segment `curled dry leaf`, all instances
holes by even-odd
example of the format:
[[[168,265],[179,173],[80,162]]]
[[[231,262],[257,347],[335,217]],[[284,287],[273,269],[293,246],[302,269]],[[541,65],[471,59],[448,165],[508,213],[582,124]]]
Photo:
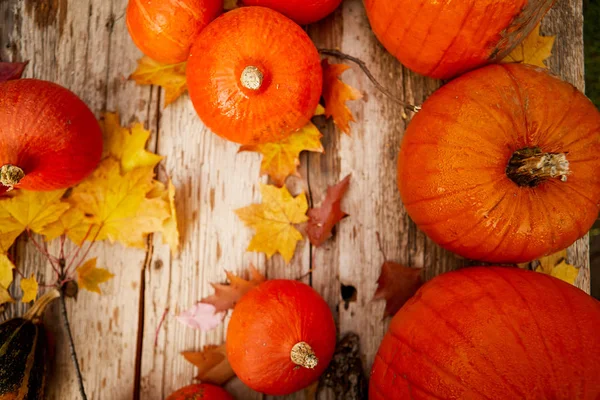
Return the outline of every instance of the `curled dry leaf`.
[[[307,199],[304,193],[293,197],[285,186],[280,188],[270,185],[261,184],[262,203],[248,206],[235,211],[239,218],[248,226],[256,231],[247,250],[252,251],[264,252],[269,259],[273,254],[279,252],[287,263],[291,260],[296,248],[297,242],[302,240],[303,236],[293,225],[308,221],[306,214],[308,207]]]
[[[544,62],[547,59],[551,56],[555,38],[555,36],[540,36],[540,24],[538,24],[532,31],[518,46],[514,48],[512,52],[501,61],[504,63],[523,63],[538,66],[543,68],[547,68]]]
[[[279,142],[254,145],[245,145],[240,148],[240,152],[245,151],[251,151],[261,153],[263,157],[261,164],[261,175],[269,175],[275,184],[280,187],[283,186],[288,176],[292,175],[298,176],[297,168],[300,163],[299,155],[303,151],[307,151],[323,153],[324,149],[320,140],[322,135],[315,125],[309,122],[305,127],[292,134]]]
[[[187,90],[186,69],[186,62],[175,64],[166,64],[160,63],[146,56],[138,59],[138,65],[136,69],[129,78],[133,80],[140,85],[154,85],[161,86],[165,92],[165,108],[176,100]]]
[[[341,210],[341,201],[347,190],[350,182],[351,175],[347,175],[342,181],[335,185],[328,188],[326,196],[320,207],[309,210],[307,214],[309,219],[306,229],[307,235],[311,243],[315,246],[321,246],[326,240],[332,236],[333,227],[340,221],[348,215]]]
[[[17,62],[13,63],[7,62],[0,62],[0,82],[8,81],[9,80],[20,79],[28,62],[28,61],[24,62]]]
[[[205,383],[210,383],[218,385],[222,385],[235,376],[235,375],[227,359],[225,344],[218,346],[212,345],[204,346],[203,350],[198,352],[183,352],[181,353],[187,361],[198,367],[198,374],[195,378]]]
[[[351,67],[344,64],[329,64],[328,59],[322,60],[323,78],[323,96],[325,103],[325,114],[328,118],[332,116],[336,126],[346,134],[350,134],[350,127],[349,123],[356,121],[346,104],[347,101],[360,99],[362,96],[358,90],[346,84],[340,79],[340,75]]]
[[[229,271],[226,272],[229,283],[227,284],[211,284],[215,291],[214,294],[201,300],[201,303],[209,304],[214,306],[216,312],[225,311],[229,309],[233,309],[238,300],[251,289],[263,283],[266,279],[253,265],[249,265],[249,269],[251,276],[250,280],[246,280]]]
[[[408,300],[415,294],[422,284],[421,275],[421,269],[410,268],[394,262],[386,261],[382,266],[380,277],[378,279],[378,287],[373,297],[374,300],[384,299],[386,301],[385,316],[393,316],[404,304]]]
[[[33,301],[37,298],[38,288],[38,283],[33,273],[29,278],[23,278],[20,282],[20,286],[23,292],[23,296],[21,300],[23,303],[27,303]]]
[[[225,316],[225,312],[217,312],[215,306],[211,304],[202,303],[198,303],[193,306],[179,315],[177,316],[177,320],[184,325],[196,329],[206,332],[220,325]]]
[[[0,254],[0,288],[8,289],[13,281],[13,270],[15,267],[13,263],[6,254]]]
[[[102,294],[99,285],[113,278],[115,276],[107,270],[96,266],[97,258],[92,258],[87,261],[76,269],[78,287],[95,293]]]

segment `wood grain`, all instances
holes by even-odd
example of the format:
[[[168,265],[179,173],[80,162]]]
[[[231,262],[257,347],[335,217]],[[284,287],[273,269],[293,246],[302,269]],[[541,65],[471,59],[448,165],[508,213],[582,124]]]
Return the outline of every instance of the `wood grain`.
[[[177,208],[182,236],[182,252],[174,258],[158,236],[149,238],[146,251],[99,243],[91,254],[118,276],[103,286],[104,296],[83,292],[77,301],[69,301],[69,311],[89,399],[139,399],[160,400],[179,387],[193,382],[194,368],[178,354],[185,350],[199,350],[205,344],[221,344],[225,336],[224,326],[202,335],[176,322],[176,315],[213,291],[208,282],[224,281],[224,269],[242,273],[250,262],[256,265],[271,278],[297,278],[311,271],[304,279],[323,295],[333,312],[340,333],[358,332],[365,369],[369,370],[380,341],[387,328],[382,303],[371,301],[381,265],[386,258],[409,266],[425,268],[426,279],[470,263],[444,251],[419,232],[403,209],[395,183],[397,151],[407,122],[400,107],[376,90],[355,65],[343,78],[363,93],[363,99],[349,105],[358,121],[352,125],[352,136],[342,135],[331,122],[319,117],[316,122],[323,133],[324,154],[303,154],[300,178],[289,182],[293,193],[306,192],[311,204],[318,205],[325,195],[326,188],[352,173],[350,188],[341,208],[351,215],[339,224],[335,238],[317,249],[305,242],[287,267],[278,255],[267,261],[262,255],[244,252],[252,234],[236,217],[233,210],[259,201],[259,155],[237,152],[237,147],[211,134],[196,117],[187,95],[163,110],[161,89],[137,86],[126,79],[140,54],[129,38],[124,19],[126,0],[0,0],[0,60],[30,60],[27,76],[51,80],[72,89],[96,112],[119,110],[123,122],[142,121],[154,132],[148,147],[167,157],[159,171],[161,178],[171,177],[177,189]],[[346,0],[333,15],[307,29],[318,47],[338,49],[364,60],[381,83],[409,103],[420,104],[441,84],[404,69],[376,40],[370,29],[361,0]],[[580,0],[560,0],[544,20],[542,33],[557,35],[554,53],[549,63],[551,70],[583,90],[582,10]],[[48,394],[48,399],[77,399],[78,395],[59,314],[54,306],[45,318],[58,343]],[[40,281],[51,280],[53,271],[28,238],[21,238],[12,250],[23,274],[35,273]],[[587,236],[568,249],[569,260],[582,268],[577,286],[589,291],[589,250]],[[226,386],[239,399],[271,398],[253,392],[235,379]],[[354,286],[358,294],[353,301],[343,301],[340,285]],[[5,317],[23,312],[23,305],[11,306]],[[381,235],[385,257],[377,247],[377,233]],[[306,399],[302,392],[284,398]],[[167,316],[160,330],[156,331],[165,311]],[[50,251],[57,252],[57,244],[50,244]]]

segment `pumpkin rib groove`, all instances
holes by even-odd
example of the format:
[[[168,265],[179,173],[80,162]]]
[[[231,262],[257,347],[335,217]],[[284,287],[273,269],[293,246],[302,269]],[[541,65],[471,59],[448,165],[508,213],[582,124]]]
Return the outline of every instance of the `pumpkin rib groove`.
[[[593,137],[599,134],[599,132],[597,131],[592,131],[587,134],[587,135],[576,138],[575,140],[563,146],[564,148],[568,148],[572,151],[574,149],[570,148],[575,144],[579,142],[584,141]]]
[[[390,337],[397,341],[408,348],[412,353],[422,356],[423,360],[430,365],[433,369],[441,371],[444,376],[455,382],[468,391],[470,390],[478,394],[482,398],[488,400],[493,400],[481,393],[480,393],[475,389],[470,388],[456,376],[447,370],[443,367],[439,365],[427,354],[422,351],[418,350],[414,347],[405,339],[401,337],[394,331],[390,331]],[[394,368],[391,365],[390,368]]]
[[[437,62],[430,71],[425,74],[427,76],[432,76],[444,61],[447,54],[452,48],[456,42],[459,38],[461,33],[465,26],[468,21],[470,15],[475,8],[475,3],[471,2],[469,10],[465,14],[456,33],[452,39],[450,43],[444,51],[443,51],[441,56]]]
[[[570,218],[572,222],[575,226],[577,230],[577,236],[583,236],[587,231],[587,229],[584,229],[579,220],[571,213],[572,209],[566,207],[565,212]],[[561,197],[551,189],[556,187],[557,191],[561,191],[562,189],[558,184],[554,184],[547,190],[546,194],[549,199],[555,200],[557,205],[561,203]],[[552,180],[551,183],[555,183]]]
[[[29,353],[26,363],[26,365],[23,377],[23,382],[29,382],[30,378],[31,371],[34,365],[35,357],[36,353],[37,352],[33,351]],[[22,385],[17,396],[17,399],[24,399],[28,396],[29,390],[29,385]],[[34,340],[32,346],[33,350],[37,348],[38,338],[39,332],[34,336]],[[35,329],[37,330],[37,326]]]
[[[501,274],[493,268],[488,269],[495,274],[501,279],[505,281],[513,290],[520,299],[526,306],[530,316],[530,320],[534,322],[538,332],[538,337],[540,338],[543,345],[546,356],[550,362],[551,365],[549,369],[553,377],[552,382],[561,382],[557,378],[555,371],[555,362],[549,350],[548,345],[544,333],[539,325],[534,313],[525,297],[517,289],[512,282],[508,280],[505,276]],[[524,280],[524,282],[528,285],[530,289],[534,289],[530,281]],[[553,391],[557,393],[556,387],[553,387]]]
[[[386,368],[392,371],[396,376],[394,377],[399,377],[404,380],[407,384],[408,391],[411,397],[409,398],[413,399],[412,394],[411,386],[414,387],[434,399],[439,400],[447,400],[442,398],[427,390],[420,385],[416,384],[408,379],[407,373],[399,373],[392,364],[391,362],[388,362],[382,357],[377,353],[376,358],[379,357],[386,366]],[[387,399],[386,398],[379,387],[375,386],[376,390],[381,394],[383,399]]]
[[[481,157],[489,161],[494,155],[490,153],[483,152],[479,149],[472,148],[464,144],[454,144],[443,142],[424,142],[422,143],[407,143],[403,145],[404,148],[419,147],[423,145],[430,146],[437,148],[444,147],[450,149],[455,149],[463,151],[467,150],[470,152],[469,156]],[[457,146],[462,146],[460,147],[457,148]]]
[[[504,225],[504,229],[499,238],[496,247],[489,251],[490,257],[494,257],[505,241],[508,236],[513,232],[510,228],[512,226],[508,223]],[[517,200],[513,202],[513,206],[512,210],[508,215],[507,221],[511,221],[514,220],[515,212],[519,207],[521,203],[522,197],[517,195]],[[501,221],[504,213],[496,219]],[[501,253],[499,257],[502,257]]]
[[[521,109],[524,122],[524,132],[525,134],[524,139],[525,147],[531,147],[529,137],[530,132],[529,129],[529,122],[527,116],[527,111],[524,101],[524,97],[518,82],[515,76],[505,64],[499,64],[504,70],[510,78],[513,87],[518,97],[519,103]]]
[[[545,143],[550,144],[559,142],[563,137],[568,135],[570,132],[568,131],[562,136],[554,138],[552,134],[563,124],[567,117],[571,115],[571,111],[575,103],[574,98],[576,98],[578,94],[578,90],[572,85],[572,91],[571,96],[568,102],[568,105],[565,112],[561,118],[552,127],[547,129],[544,135],[540,135],[539,139],[539,143]],[[547,143],[547,139],[550,139],[550,143]]]
[[[16,328],[3,345],[0,349],[0,357],[5,355],[7,349],[9,345],[19,332],[26,322],[24,319],[23,322]]]
[[[194,18],[192,19],[198,20],[202,17],[198,14],[190,7],[184,2],[180,0],[171,0],[171,4],[172,3],[177,6],[186,11]]]
[[[156,31],[160,31],[163,36],[174,44],[179,47],[182,47],[180,42],[179,42],[169,34],[159,25],[154,21],[152,19],[146,8],[142,5],[142,0],[134,0],[136,3],[139,9],[142,13],[145,21]]]
[[[424,37],[422,41],[416,47],[422,48],[425,42],[430,35],[432,28],[437,24],[438,20],[443,13],[446,3],[442,3],[438,8],[438,11],[435,17],[431,17],[427,20],[430,22],[427,28],[427,32]],[[400,40],[397,45],[392,54],[397,54],[399,49],[403,44]],[[414,58],[411,63],[415,61]],[[423,5],[425,2],[423,0]],[[413,21],[417,19],[416,17]]]
[[[579,189],[576,189],[576,185],[572,184],[574,183],[570,183],[568,184],[560,187],[568,190],[569,189],[579,196],[583,198],[595,206],[598,207],[598,203],[594,201],[579,191]]]
[[[442,321],[452,330],[456,333],[474,350],[479,350],[470,339],[445,317],[422,297],[421,299],[423,306],[433,312],[434,315]],[[489,364],[500,382],[505,384],[512,388],[515,394],[517,394],[519,399],[527,397],[512,383],[507,381],[505,377],[498,373],[498,369],[494,364],[482,351],[478,351],[479,358]],[[498,308],[498,302],[488,294],[486,292],[484,297],[491,299],[494,305]],[[452,349],[452,345],[442,340],[438,337],[438,341],[446,345]],[[475,369],[475,371],[483,377],[484,376],[482,370]],[[469,277],[477,286],[482,287],[480,283]],[[444,288],[454,295],[455,292],[449,288]],[[489,381],[490,376],[488,375],[484,377]],[[461,301],[462,304],[466,305],[465,301]]]
[[[528,193],[533,193],[538,200],[540,210],[540,214],[545,218],[546,222],[546,227],[553,227],[552,221],[551,214],[547,207],[546,203],[542,199],[539,193],[534,189]],[[557,241],[556,236],[554,229],[549,229],[552,240],[551,243],[551,249]],[[548,255],[549,249],[546,245],[546,253],[543,255]]]
[[[401,37],[399,37],[398,44],[394,50],[389,52],[396,55],[398,49],[401,45],[406,37],[406,35],[412,26],[418,18],[419,15],[425,5],[425,1],[421,0],[421,3],[419,8],[404,31]],[[390,28],[394,22],[394,18],[390,18],[388,25],[382,34],[382,38],[383,37],[387,36]],[[394,16],[402,4],[399,2],[397,2],[394,10]]]

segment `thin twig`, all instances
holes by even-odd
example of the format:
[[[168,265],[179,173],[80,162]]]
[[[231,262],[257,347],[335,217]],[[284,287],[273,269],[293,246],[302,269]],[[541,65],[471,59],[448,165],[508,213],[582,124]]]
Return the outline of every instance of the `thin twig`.
[[[87,398],[83,382],[83,378],[81,372],[73,339],[66,308],[65,295],[63,291],[60,297],[60,302],[61,312],[64,324],[65,329],[67,333],[69,341],[70,353],[75,368],[79,389],[80,395],[82,400],[87,400]]]
[[[157,347],[158,343],[158,339],[160,330],[169,311],[169,310],[168,306],[164,311],[162,316],[157,327],[155,335],[154,347]]]
[[[30,229],[26,229],[26,232],[28,237],[32,242],[40,253],[45,256],[51,265],[53,269],[57,276],[57,278],[60,274],[58,268],[55,264],[55,262],[59,262],[57,258],[49,254],[49,252],[45,249],[36,241],[31,232]]]
[[[60,254],[59,258],[61,259],[65,259],[64,251],[66,236],[65,234],[64,234],[60,236]]]
[[[344,53],[337,50],[331,49],[318,49],[319,53],[335,57],[353,62],[357,64],[365,74],[368,78],[376,87],[376,88],[393,101],[411,111],[416,112],[420,111],[421,107],[410,104],[405,102],[394,95],[387,89],[383,85],[378,82],[370,71],[365,62],[357,58]]]
[[[78,245],[76,250],[70,261],[67,264],[67,269],[72,265],[85,243],[91,231],[95,225],[93,223],[88,229],[81,242],[81,245]],[[69,256],[70,258],[70,253]]]

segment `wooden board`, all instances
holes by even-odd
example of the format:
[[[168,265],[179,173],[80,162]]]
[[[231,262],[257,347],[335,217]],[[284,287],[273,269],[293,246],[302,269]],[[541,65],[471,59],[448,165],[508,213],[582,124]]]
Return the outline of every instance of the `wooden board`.
[[[173,259],[159,236],[149,238],[145,251],[101,244],[93,250],[100,263],[118,275],[103,287],[104,294],[81,293],[77,302],[70,302],[69,311],[89,399],[138,399],[159,400],[178,387],[191,383],[195,370],[178,353],[224,341],[224,326],[202,335],[177,323],[174,316],[212,291],[209,282],[224,280],[224,269],[241,271],[252,262],[270,277],[296,278],[313,269],[307,280],[328,300],[341,333],[352,331],[360,333],[365,369],[369,369],[388,322],[382,320],[383,303],[371,301],[383,256],[378,249],[376,235],[380,233],[387,258],[414,267],[425,267],[427,278],[469,263],[440,249],[417,230],[404,211],[395,183],[397,149],[408,121],[402,118],[402,109],[378,92],[356,67],[344,74],[345,81],[362,91],[364,99],[350,105],[358,121],[353,125],[352,136],[341,135],[330,122],[317,121],[324,135],[325,155],[303,155],[302,177],[291,184],[295,192],[306,191],[313,205],[322,201],[327,187],[350,173],[353,177],[343,209],[352,215],[338,226],[336,238],[317,250],[305,242],[287,267],[278,256],[267,261],[262,255],[244,252],[252,235],[237,218],[232,210],[260,200],[258,186],[259,156],[247,153],[237,154],[237,146],[213,136],[197,118],[186,95],[167,109],[162,109],[163,93],[158,88],[140,87],[127,79],[140,55],[128,36],[124,16],[127,0],[0,0],[0,58],[4,61],[31,60],[25,75],[58,82],[76,92],[98,115],[104,111],[120,111],[122,122],[142,121],[154,132],[149,147],[167,157],[158,173],[170,175],[177,188],[177,207],[183,242],[181,257]],[[307,29],[319,48],[336,48],[365,60],[376,77],[397,96],[418,105],[441,84],[408,71],[384,50],[371,32],[361,0],[347,0],[332,16]],[[582,10],[580,0],[561,0],[545,18],[542,33],[558,35],[550,69],[583,90]],[[46,319],[58,345],[48,392],[48,399],[78,399],[77,387],[58,311],[53,308]],[[21,270],[26,274],[34,272],[41,281],[54,274],[29,239],[21,238],[13,250]],[[587,236],[569,249],[569,260],[583,268],[577,285],[589,292],[589,253]],[[269,398],[252,392],[235,380],[227,386],[240,400]],[[341,296],[341,284],[356,287],[356,301],[345,303]],[[22,312],[22,305],[11,307],[5,317]],[[165,310],[169,311],[157,337],[156,331]],[[305,399],[301,392],[287,399]]]

